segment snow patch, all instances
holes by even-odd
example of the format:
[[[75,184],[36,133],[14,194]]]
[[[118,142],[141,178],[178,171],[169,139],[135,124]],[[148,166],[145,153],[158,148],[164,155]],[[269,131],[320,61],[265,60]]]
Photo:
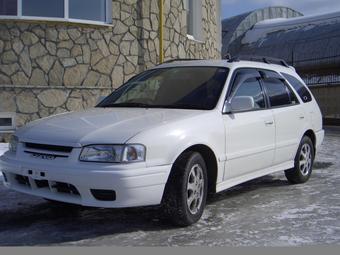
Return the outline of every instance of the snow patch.
[[[275,217],[276,219],[281,220],[297,219],[308,218],[312,215],[315,214],[315,210],[319,210],[319,206],[315,205],[311,205],[305,208],[295,209],[291,209],[283,211],[280,216]]]
[[[253,28],[246,33],[242,41],[242,44],[250,44],[258,42],[263,43],[265,40],[268,34],[280,31],[284,32],[288,32],[297,30],[302,29],[303,31],[307,31],[321,25],[325,25],[329,24],[338,23],[340,19],[340,11],[335,13],[315,16],[307,16],[292,18],[287,19],[283,18],[266,20],[258,22]]]

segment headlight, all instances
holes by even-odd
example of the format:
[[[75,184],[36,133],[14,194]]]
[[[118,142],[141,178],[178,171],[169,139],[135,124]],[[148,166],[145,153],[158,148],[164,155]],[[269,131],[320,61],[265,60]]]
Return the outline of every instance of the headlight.
[[[91,162],[116,163],[129,163],[140,162],[145,161],[145,154],[146,150],[143,145],[92,145],[90,146],[84,147],[81,153],[80,157],[80,161]]]
[[[18,141],[19,143],[18,137],[13,135],[14,136],[11,136],[9,144],[9,151],[13,153],[16,153],[17,151]]]

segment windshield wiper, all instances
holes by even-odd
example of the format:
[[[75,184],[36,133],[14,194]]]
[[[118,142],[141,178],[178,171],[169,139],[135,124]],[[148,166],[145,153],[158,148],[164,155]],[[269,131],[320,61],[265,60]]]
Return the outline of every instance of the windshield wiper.
[[[197,110],[205,110],[204,107],[192,104],[178,103],[176,103],[170,106],[172,108],[179,109],[177,108],[182,109]]]

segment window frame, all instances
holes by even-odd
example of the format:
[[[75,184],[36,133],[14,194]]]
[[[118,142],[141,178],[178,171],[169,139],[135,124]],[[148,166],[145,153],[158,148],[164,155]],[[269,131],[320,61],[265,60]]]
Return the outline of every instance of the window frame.
[[[24,0],[17,0],[17,15],[0,15],[0,19],[7,20],[25,20],[44,21],[65,22],[88,24],[97,25],[112,26],[112,0],[105,0],[105,12],[106,14],[105,21],[88,20],[84,19],[80,19],[70,18],[69,11],[69,0],[64,0],[64,17],[59,18],[57,17],[32,16],[27,16],[23,15],[22,2]]]

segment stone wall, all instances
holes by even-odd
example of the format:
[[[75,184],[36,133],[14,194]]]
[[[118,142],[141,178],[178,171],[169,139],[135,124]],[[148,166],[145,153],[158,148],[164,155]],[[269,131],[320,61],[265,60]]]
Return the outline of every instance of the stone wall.
[[[0,111],[7,112],[17,112],[19,126],[33,120],[66,111],[75,111],[93,107],[99,96],[108,94],[132,76],[153,66],[158,64],[159,56],[159,33],[158,0],[113,0],[113,25],[101,26],[57,22],[0,20]],[[165,59],[180,58],[220,58],[220,54],[218,38],[217,10],[218,6],[215,0],[203,0],[203,42],[198,42],[188,39],[186,34],[187,30],[186,12],[182,0],[165,0]]]

